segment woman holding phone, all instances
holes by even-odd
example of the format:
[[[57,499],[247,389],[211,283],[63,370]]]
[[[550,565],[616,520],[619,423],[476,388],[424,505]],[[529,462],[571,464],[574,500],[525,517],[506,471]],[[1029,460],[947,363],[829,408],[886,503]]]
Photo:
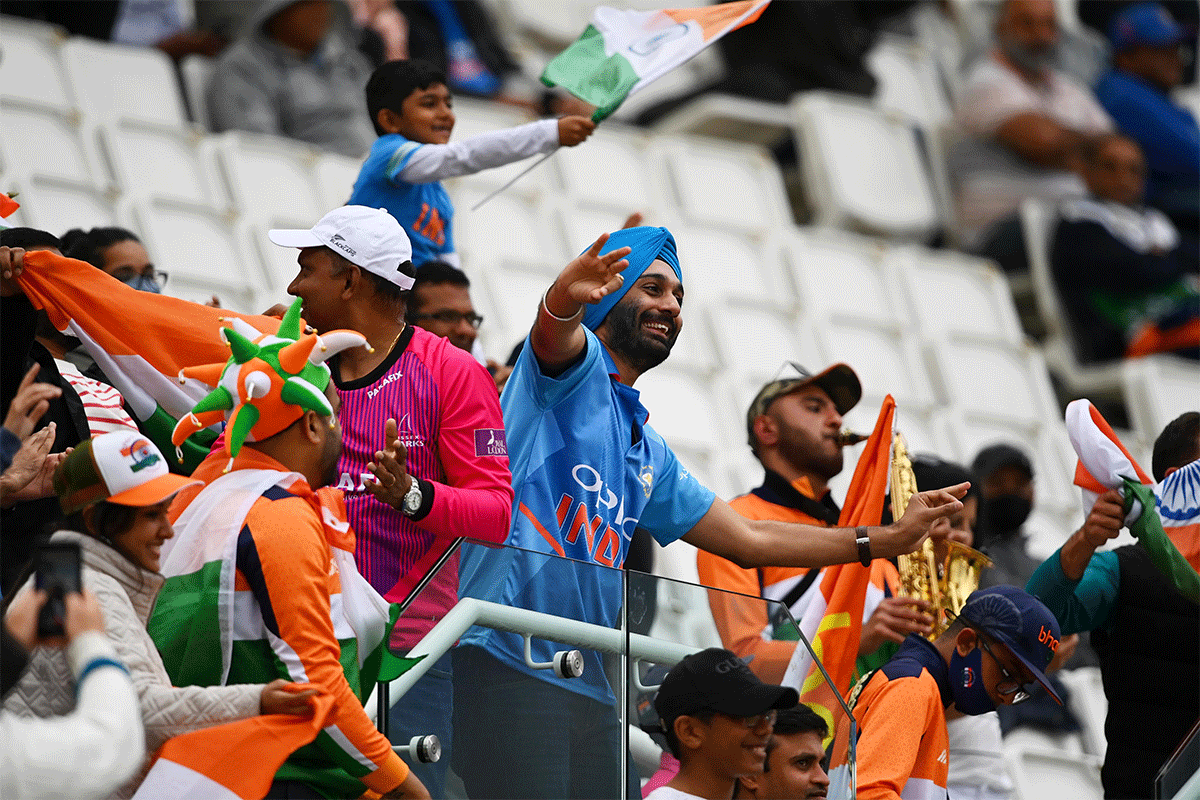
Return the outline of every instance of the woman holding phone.
[[[67,521],[51,538],[52,545],[76,543],[80,550],[82,587],[95,593],[102,608],[107,636],[128,668],[139,697],[148,753],[153,753],[169,738],[187,732],[261,714],[284,713],[303,715],[311,713],[308,701],[318,690],[279,680],[264,684],[199,687],[173,687],[158,652],[145,626],[164,579],[159,572],[161,545],[175,534],[167,518],[167,507],[177,491],[198,482],[169,473],[166,460],[150,440],[135,430],[93,436],[76,447],[56,470],[54,484]],[[75,706],[75,680],[63,651],[38,647],[32,655],[28,669],[4,701],[4,712],[25,716],[45,717],[67,713]],[[113,796],[130,797],[144,775],[143,770]],[[21,591],[32,591],[29,583]]]

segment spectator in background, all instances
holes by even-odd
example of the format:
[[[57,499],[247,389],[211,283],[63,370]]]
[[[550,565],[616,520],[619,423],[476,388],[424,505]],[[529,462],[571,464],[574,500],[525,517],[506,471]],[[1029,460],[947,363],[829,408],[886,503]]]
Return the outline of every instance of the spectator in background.
[[[1096,89],[1097,97],[1121,131],[1137,142],[1145,156],[1148,173],[1145,195],[1146,203],[1165,212],[1194,244],[1200,231],[1200,128],[1193,114],[1172,99],[1171,92],[1182,83],[1184,66],[1181,46],[1187,35],[1162,5],[1147,2],[1133,5],[1123,10],[1112,20],[1109,35],[1113,50],[1113,70],[1102,78]]]
[[[1200,250],[1195,239],[1183,238],[1162,211],[1141,204],[1147,168],[1137,143],[1123,135],[1110,134],[1089,145],[1083,152],[1083,172],[1091,197],[1063,201],[1051,251],[1051,267],[1072,330],[1075,350],[1080,362],[1098,362],[1157,352],[1170,352],[1200,359]]]
[[[1034,573],[1026,588],[1047,603],[1066,632],[1093,631],[1108,707],[1105,729],[1107,748],[1101,775],[1106,798],[1143,798],[1154,796],[1153,778],[1200,717],[1200,608],[1172,585],[1155,566],[1140,543],[1098,552],[1098,548],[1118,536],[1126,519],[1123,496],[1116,490],[1100,495],[1081,528]],[[1200,504],[1200,414],[1192,410],[1167,424],[1154,443],[1152,462],[1158,509],[1163,519],[1193,519]],[[1163,527],[1168,537],[1194,569],[1200,569],[1200,531],[1195,525]]]
[[[155,47],[176,60],[190,54],[216,56],[228,41],[217,33],[195,24],[195,0],[5,0],[2,13],[35,19],[61,26],[69,33],[120,44]]]
[[[825,720],[803,703],[791,708],[778,711],[761,774],[739,776],[733,797],[757,800],[795,800],[825,797],[830,780],[823,768],[825,753],[823,739],[828,735],[828,726]]]
[[[478,345],[477,332],[484,318],[475,312],[469,291],[470,279],[459,269],[443,262],[427,262],[418,268],[407,307],[406,320],[411,324],[418,325],[436,336],[443,336],[457,347],[472,354],[491,374],[499,392],[504,386],[513,368],[485,357]]]
[[[157,271],[140,239],[131,231],[118,227],[97,227],[86,231],[77,228],[67,231],[60,239],[64,256],[88,262],[97,268],[137,290],[160,293],[167,278],[166,274]]]
[[[97,596],[89,589],[64,595],[66,649],[61,654],[65,667],[61,680],[76,693],[71,713],[53,718],[24,718],[0,710],[0,794],[7,800],[47,800],[69,795],[80,800],[91,800],[108,796],[135,774],[146,753],[138,700],[127,669],[117,659],[117,652],[104,633],[105,622]],[[37,639],[37,612],[48,599],[45,591],[33,590],[19,594],[6,609],[3,628],[3,686],[5,694],[24,669],[30,651],[45,653],[62,642]]]
[[[778,710],[794,708],[798,702],[798,693],[793,688],[763,683],[732,651],[717,648],[709,648],[685,657],[668,672],[656,694],[654,704],[669,747],[681,764],[679,774],[666,784],[647,795],[645,800],[692,800],[697,797],[715,800],[732,796],[739,777],[761,773]]]
[[[351,156],[361,156],[369,149],[373,139],[369,125],[361,114],[361,94],[371,70],[366,58],[354,48],[348,33],[349,13],[344,3],[327,0],[277,0],[263,3],[244,36],[224,52],[216,64],[206,95],[212,124],[217,131],[240,130],[286,136]]]
[[[1026,271],[1023,234],[1015,214],[1021,201],[1028,196],[1055,199],[1084,194],[1085,187],[1076,172],[1080,147],[1093,137],[1112,129],[1111,121],[1088,89],[1052,66],[1059,35],[1053,0],[1005,0],[1000,7],[995,27],[996,46],[990,54],[971,69],[956,111],[957,121],[968,134],[951,156],[953,172],[958,175],[957,198],[959,219],[965,246],[1000,262],[1005,271]]]

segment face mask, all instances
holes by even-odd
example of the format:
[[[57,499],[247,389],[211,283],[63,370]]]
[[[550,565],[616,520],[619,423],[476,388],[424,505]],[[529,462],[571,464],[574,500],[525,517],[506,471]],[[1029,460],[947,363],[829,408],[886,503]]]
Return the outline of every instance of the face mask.
[[[982,510],[984,519],[988,527],[997,532],[1006,531],[1013,531],[1021,527],[1031,513],[1032,507],[1032,502],[1023,496],[1007,495],[984,500]]]
[[[982,649],[977,645],[967,657],[960,656],[957,649],[953,651],[949,665],[949,673],[955,705],[958,710],[967,715],[979,715],[995,710],[996,706],[983,684],[982,673]]]
[[[161,287],[154,278],[140,274],[122,282],[138,291],[154,293],[161,293]]]

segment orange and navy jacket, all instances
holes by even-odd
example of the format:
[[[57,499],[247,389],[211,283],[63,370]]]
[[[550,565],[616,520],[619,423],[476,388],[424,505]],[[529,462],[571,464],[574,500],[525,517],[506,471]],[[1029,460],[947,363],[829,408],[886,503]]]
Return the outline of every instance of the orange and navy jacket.
[[[766,603],[725,593],[729,592],[776,600],[784,598],[809,572],[809,567],[766,567],[755,569],[742,569],[732,562],[701,549],[697,554],[697,570],[701,584],[727,591],[708,593],[713,618],[724,646],[744,658],[752,655],[751,668],[766,683],[780,683],[796,646],[796,638],[773,640]],[[836,523],[839,509],[827,492],[823,499],[818,500],[807,478],[802,477],[789,484],[782,476],[768,470],[762,486],[731,501],[730,506],[743,517],[756,520],[771,520],[822,526]],[[797,619],[811,592],[819,592],[819,577],[792,607],[793,616]]]
[[[948,771],[948,742],[945,709],[953,699],[947,662],[929,641],[910,634],[887,664],[864,677],[851,692],[850,702],[857,725],[857,800],[945,800]],[[831,793],[846,780],[849,719],[844,716],[839,723],[830,764]]]

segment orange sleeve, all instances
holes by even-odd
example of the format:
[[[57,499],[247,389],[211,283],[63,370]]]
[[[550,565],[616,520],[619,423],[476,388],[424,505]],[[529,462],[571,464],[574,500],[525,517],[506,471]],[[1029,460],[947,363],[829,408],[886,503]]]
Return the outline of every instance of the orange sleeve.
[[[408,776],[408,767],[392,749],[390,742],[376,729],[348,682],[339,661],[340,647],[331,618],[331,591],[338,591],[337,575],[331,575],[332,560],[329,546],[312,507],[300,497],[256,502],[246,520],[261,569],[261,578],[246,576],[252,586],[260,580],[268,596],[268,603],[259,600],[268,629],[277,634],[271,642],[277,657],[284,663],[292,680],[311,683],[336,698],[337,711],[318,742],[324,747],[340,748],[333,756],[341,763],[348,757],[367,769],[375,768],[360,779],[372,789],[383,794],[401,783]],[[239,546],[239,566],[245,570],[244,552]]]
[[[793,641],[771,641],[762,639],[762,633],[768,625],[768,603],[760,598],[762,589],[756,569],[741,569],[732,562],[703,550],[697,550],[697,567],[700,583],[726,592],[708,591],[709,603],[718,632],[725,647],[743,658],[753,656],[750,666],[753,672],[764,682],[777,683],[781,682],[797,643]],[[734,592],[752,597],[742,597],[725,593]]]
[[[924,672],[918,677],[902,677],[890,680],[880,670],[872,677],[871,682],[884,681],[859,720],[861,735],[857,743],[858,800],[900,800],[902,791],[915,772],[921,771],[922,740],[936,720],[935,703],[940,709],[940,695],[932,676]]]

